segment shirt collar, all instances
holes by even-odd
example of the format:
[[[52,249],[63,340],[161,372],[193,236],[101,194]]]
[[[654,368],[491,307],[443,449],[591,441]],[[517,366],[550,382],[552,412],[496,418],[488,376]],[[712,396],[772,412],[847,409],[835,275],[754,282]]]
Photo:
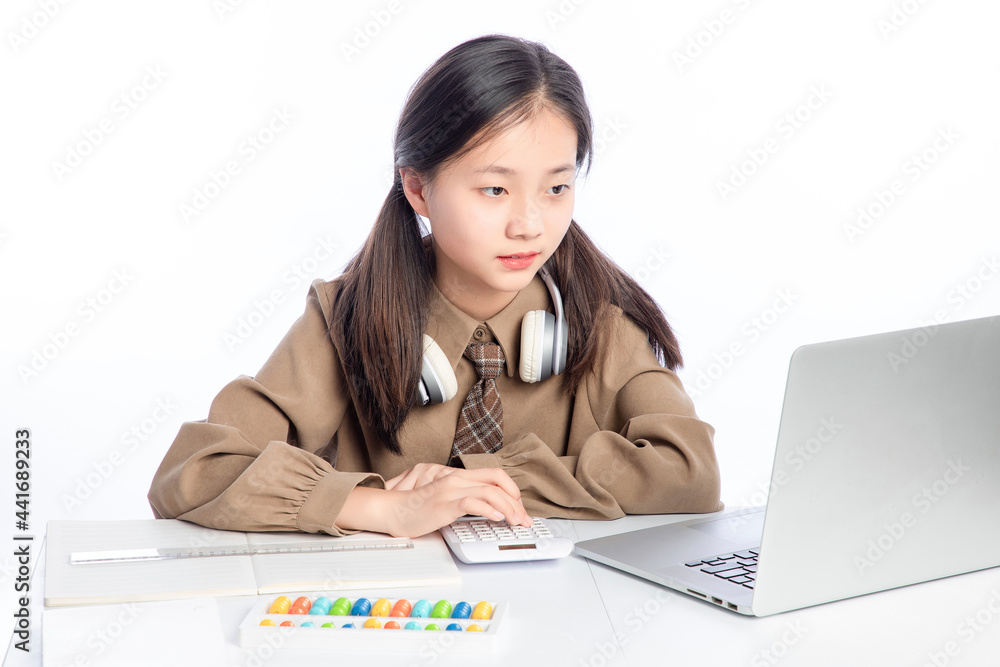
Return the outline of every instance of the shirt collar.
[[[536,274],[530,283],[500,312],[485,322],[504,351],[508,376],[513,377],[519,364],[521,321],[526,313],[533,310],[550,310],[548,291],[540,277]],[[474,331],[481,323],[460,310],[443,295],[431,280],[430,308],[426,333],[434,340],[445,354],[454,370],[462,358],[466,346],[471,342]]]

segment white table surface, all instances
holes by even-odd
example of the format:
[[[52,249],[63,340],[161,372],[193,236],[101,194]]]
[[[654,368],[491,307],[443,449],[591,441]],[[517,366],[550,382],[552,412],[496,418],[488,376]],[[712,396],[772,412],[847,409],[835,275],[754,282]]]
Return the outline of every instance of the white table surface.
[[[510,604],[495,654],[456,655],[441,651],[434,635],[423,649],[410,654],[377,653],[379,666],[406,665],[541,665],[603,667],[626,665],[851,665],[978,666],[1000,664],[1000,567],[764,618],[745,617],[574,555],[559,560],[520,564],[459,565],[463,583],[454,587],[383,589],[387,597],[466,599],[493,599]],[[236,667],[330,665],[332,657],[369,662],[374,653],[279,649],[273,652],[239,648],[237,628],[258,598],[231,597],[216,599],[222,634],[197,638],[220,647],[226,665]],[[577,541],[690,518],[686,515],[629,517],[611,522],[555,521],[556,529]],[[44,571],[38,567],[32,585],[34,623],[29,654],[9,647],[4,665],[43,665],[41,651],[45,620],[38,629]],[[150,655],[166,656],[182,639],[167,627],[135,627],[127,643],[142,645]],[[83,642],[72,651],[73,663],[81,667],[108,664],[111,651],[99,651]],[[152,664],[135,655],[135,665]]]

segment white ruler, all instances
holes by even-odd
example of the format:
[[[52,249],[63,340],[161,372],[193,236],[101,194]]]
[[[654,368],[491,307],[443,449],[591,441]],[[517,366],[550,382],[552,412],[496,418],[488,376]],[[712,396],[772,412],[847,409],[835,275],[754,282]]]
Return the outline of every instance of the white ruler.
[[[352,541],[341,543],[336,539],[321,543],[294,543],[251,546],[148,548],[81,552],[70,553],[70,565],[136,561],[163,560],[189,558],[276,554],[297,554],[304,553],[399,549],[413,548],[412,539],[403,537],[364,541]]]

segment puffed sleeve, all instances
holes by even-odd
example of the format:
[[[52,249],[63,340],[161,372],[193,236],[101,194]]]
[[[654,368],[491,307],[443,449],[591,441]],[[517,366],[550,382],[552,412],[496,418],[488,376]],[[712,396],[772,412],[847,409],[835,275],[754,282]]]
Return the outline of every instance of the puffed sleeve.
[[[713,444],[714,428],[697,418],[692,402],[676,374],[659,365],[643,331],[618,311],[611,323],[605,357],[575,396],[569,439],[564,448],[546,443],[533,433],[526,433],[494,454],[474,454],[461,457],[466,468],[502,467],[519,486],[525,507],[532,515],[578,519],[610,519],[632,514],[713,512],[722,508],[719,470]]]
[[[296,531],[344,534],[334,523],[350,491],[357,485],[384,487],[382,477],[369,473],[336,471],[324,455],[336,451],[336,434],[347,409],[349,399],[338,355],[328,335],[324,308],[329,311],[331,300],[326,286],[317,280],[309,290],[306,308],[254,378],[243,376],[226,385],[213,401],[206,421],[184,423],[154,476],[148,498],[156,517],[183,519],[214,528],[254,531]]]

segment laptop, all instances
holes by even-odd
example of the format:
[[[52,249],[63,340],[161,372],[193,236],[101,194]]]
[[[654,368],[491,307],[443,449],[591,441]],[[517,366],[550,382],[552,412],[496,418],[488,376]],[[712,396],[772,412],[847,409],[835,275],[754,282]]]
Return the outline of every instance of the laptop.
[[[740,508],[681,522],[576,543],[575,551],[588,558],[742,614],[764,616],[1000,565],[1000,348],[1000,315],[803,346],[791,356],[766,507]]]

